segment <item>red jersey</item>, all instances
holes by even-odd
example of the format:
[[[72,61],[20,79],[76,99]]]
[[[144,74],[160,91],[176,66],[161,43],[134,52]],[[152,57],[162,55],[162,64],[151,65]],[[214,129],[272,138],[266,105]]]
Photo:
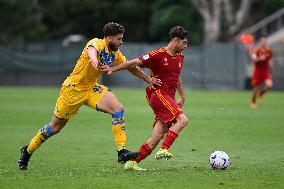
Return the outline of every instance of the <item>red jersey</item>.
[[[271,50],[269,48],[265,48],[264,50],[257,48],[255,51],[255,55],[258,57],[265,56],[265,59],[260,61],[256,61],[255,64],[252,79],[252,85],[256,87],[257,86],[258,86],[267,80],[272,80],[272,77],[270,71],[270,65],[269,65],[272,54]]]
[[[177,87],[177,85],[181,71],[183,63],[184,56],[180,53],[174,56],[172,56],[166,52],[165,48],[160,48],[160,49],[152,51],[143,56],[139,57],[139,59],[142,63],[141,67],[145,67],[150,69],[151,70],[151,74],[152,76],[156,76],[162,81],[162,85],[157,87],[157,89],[159,89],[167,93],[174,99],[175,99],[175,94]]]
[[[255,55],[258,57],[265,56],[265,59],[260,61],[255,62],[255,66],[254,71],[257,72],[269,72],[270,68],[269,62],[270,62],[272,56],[272,52],[271,52],[270,48],[265,48],[264,50],[257,48],[255,51]]]

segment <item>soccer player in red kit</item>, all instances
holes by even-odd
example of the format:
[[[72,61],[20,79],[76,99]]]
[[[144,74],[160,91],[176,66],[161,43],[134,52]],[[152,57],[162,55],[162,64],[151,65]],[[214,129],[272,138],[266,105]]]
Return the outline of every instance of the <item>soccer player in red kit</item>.
[[[260,101],[261,102],[262,102],[264,94],[270,89],[271,89],[273,85],[271,72],[270,71],[272,64],[271,62],[272,54],[271,50],[266,45],[267,42],[265,37],[261,37],[259,44],[259,47],[255,49],[255,52],[253,56],[254,67],[252,81],[253,89],[253,93],[251,102],[250,107],[254,109],[257,108],[257,103],[256,105],[257,97],[258,97]]]
[[[182,26],[176,26],[169,31],[170,41],[166,47],[150,52],[136,59],[131,60],[114,67],[105,66],[101,68],[109,74],[117,71],[137,66],[149,68],[153,77],[154,75],[162,81],[161,86],[151,87],[146,87],[146,97],[156,116],[153,126],[153,131],[152,136],[137,150],[140,152],[140,156],[126,163],[124,169],[129,170],[146,170],[138,166],[139,162],[151,154],[152,150],[156,147],[160,140],[164,139],[159,151],[156,153],[155,157],[157,160],[162,159],[168,159],[172,158],[172,154],[168,151],[171,146],[172,145],[182,129],[188,124],[188,119],[181,109],[184,103],[185,97],[184,90],[180,76],[184,57],[181,52],[188,46],[188,32]],[[177,102],[175,99],[175,95],[177,89],[180,98]]]

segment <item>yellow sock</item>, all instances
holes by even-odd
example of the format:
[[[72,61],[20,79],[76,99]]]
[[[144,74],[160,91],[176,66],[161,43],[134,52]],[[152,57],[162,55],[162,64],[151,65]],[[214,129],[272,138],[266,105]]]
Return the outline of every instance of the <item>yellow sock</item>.
[[[53,135],[54,135],[54,134],[49,125],[45,125],[47,126],[42,127],[35,136],[30,142],[28,147],[27,150],[28,153],[31,154],[40,147],[42,143],[46,141],[47,139]]]
[[[35,136],[30,142],[29,147],[28,145],[27,152],[30,154],[32,154],[35,150],[39,148],[40,146],[45,140],[43,142],[43,138],[40,132],[38,132]]]
[[[117,146],[117,150],[120,151],[121,149],[125,149],[126,143],[126,138],[125,127],[126,125],[124,119],[124,112],[122,109],[122,111],[114,113],[112,116],[112,131],[114,135],[116,144]]]
[[[124,126],[120,125],[115,125],[117,126],[112,126],[112,130],[114,135],[116,144],[117,146],[117,150],[120,151],[121,149],[125,149],[126,143],[126,135],[124,130],[123,129]]]

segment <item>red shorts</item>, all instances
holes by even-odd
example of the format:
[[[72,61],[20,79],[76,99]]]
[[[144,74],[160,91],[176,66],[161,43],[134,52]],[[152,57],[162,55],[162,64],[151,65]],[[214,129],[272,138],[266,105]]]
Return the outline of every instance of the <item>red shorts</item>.
[[[181,109],[175,100],[169,95],[165,92],[159,89],[155,90],[151,90],[151,89],[147,87],[146,90],[146,97],[148,101],[149,104],[153,110],[157,118],[163,122],[165,124],[169,123],[175,120],[176,117],[183,113]]]
[[[254,72],[253,75],[252,80],[252,84],[254,87],[258,86],[267,80],[272,80],[272,77],[270,73],[268,72]]]

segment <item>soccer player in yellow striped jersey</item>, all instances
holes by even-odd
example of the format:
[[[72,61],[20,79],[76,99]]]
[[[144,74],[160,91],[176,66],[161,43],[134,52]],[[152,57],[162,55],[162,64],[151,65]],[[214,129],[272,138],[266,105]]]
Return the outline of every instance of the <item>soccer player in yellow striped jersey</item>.
[[[70,75],[64,82],[61,89],[59,98],[57,100],[52,120],[46,125],[41,128],[31,140],[29,144],[22,147],[21,150],[21,155],[18,162],[20,170],[26,170],[31,156],[35,150],[37,150],[47,139],[56,134],[63,128],[71,117],[75,116],[77,112],[82,105],[86,105],[101,112],[109,113],[112,117],[112,129],[117,147],[118,155],[118,162],[124,163],[129,160],[139,156],[139,152],[131,152],[126,149],[126,141],[124,113],[124,108],[123,106],[112,92],[105,86],[97,83],[101,72],[100,65],[116,65],[124,62],[127,60],[118,49],[122,44],[122,42],[124,31],[124,27],[116,23],[110,22],[105,25],[103,29],[104,39],[95,38],[89,41],[83,50],[81,55],[74,69]],[[149,77],[136,67],[127,70],[134,75],[142,79],[151,85],[160,85],[161,83],[159,79],[154,77]]]

